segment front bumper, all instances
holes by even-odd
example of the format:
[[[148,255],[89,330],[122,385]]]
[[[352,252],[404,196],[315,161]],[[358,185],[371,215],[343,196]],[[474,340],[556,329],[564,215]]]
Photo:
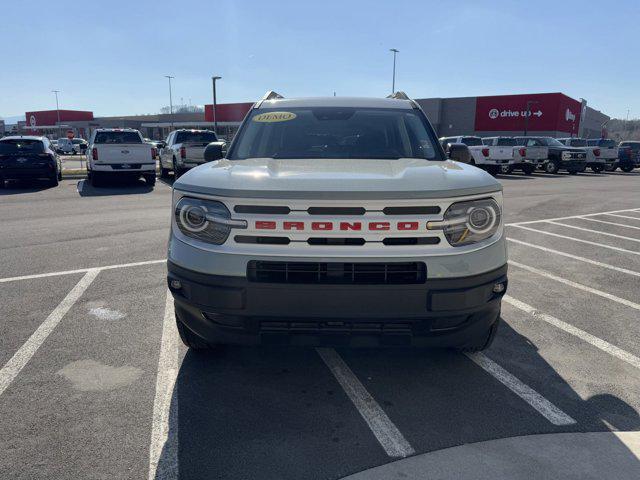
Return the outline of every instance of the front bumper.
[[[454,278],[429,278],[422,284],[367,285],[266,283],[251,282],[245,277],[209,275],[186,269],[168,261],[168,282],[175,301],[176,312],[180,321],[195,334],[212,343],[226,343],[250,345],[265,343],[304,345],[392,346],[399,345],[446,347],[463,346],[483,335],[499,316],[501,299],[504,292],[493,294],[493,287],[497,282],[507,284],[507,266],[477,275]],[[175,288],[175,281],[180,281],[180,288]]]

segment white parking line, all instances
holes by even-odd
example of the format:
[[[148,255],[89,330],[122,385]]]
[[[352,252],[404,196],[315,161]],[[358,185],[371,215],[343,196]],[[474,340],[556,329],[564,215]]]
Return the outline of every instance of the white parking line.
[[[549,272],[526,265],[510,260],[509,259],[509,264],[528,271],[570,286],[574,288],[579,289],[594,294],[621,304],[640,311],[640,304],[622,298],[582,284],[557,276]]]
[[[635,251],[613,246],[590,241],[568,236],[546,231],[536,229],[520,225],[514,225],[514,227],[541,234],[570,240],[577,242],[591,245],[596,246],[600,248],[608,249],[630,254],[636,255],[640,255],[640,251]]]
[[[94,267],[63,271],[51,272],[40,274],[34,274],[21,276],[0,278],[0,283],[4,283],[23,280],[34,279],[58,276],[61,276],[88,272],[92,270],[100,270],[98,271],[131,267],[161,263],[166,262],[166,259],[145,261],[122,264],[110,265],[99,267]]]
[[[179,363],[178,358],[178,336],[175,319],[173,297],[167,290],[165,311],[162,334],[152,421],[152,427],[149,462],[149,480],[177,480],[179,476],[178,451],[178,410],[177,379]]]
[[[509,241],[532,248],[577,260],[597,266],[605,268],[622,273],[640,277],[640,272],[619,267],[608,264],[568,253],[556,250],[511,238],[505,238]]]
[[[337,352],[331,348],[316,348],[318,353],[338,381],[385,451],[389,457],[404,457],[414,454],[415,451],[379,405],[366,389]]]
[[[584,331],[555,317],[543,313],[537,310],[533,307],[512,297],[505,295],[502,300],[536,318],[534,319],[542,320],[570,334],[575,336],[597,348],[628,363],[636,368],[640,369],[640,358],[610,343]]]
[[[636,226],[625,224],[614,222],[606,221],[589,217],[575,217],[582,220],[586,220],[591,222],[595,222],[605,224],[617,226],[627,228],[640,230],[640,226]]]
[[[636,242],[640,242],[640,239],[638,238],[623,236],[606,232],[581,227],[553,221],[546,221],[545,223],[556,225],[577,230],[589,232],[620,239],[625,240]]]
[[[635,208],[631,209],[627,209],[610,211],[579,215],[552,218],[520,222],[509,223],[505,226],[516,226],[537,223],[548,221],[566,220],[567,219],[595,216],[607,214],[615,214],[621,212],[634,212],[640,210],[639,208]],[[629,217],[634,218],[640,219],[640,217]]]
[[[544,397],[530,387],[522,382],[495,362],[481,353],[475,353],[471,354],[464,354],[471,360],[499,381],[535,409],[551,423],[559,426],[576,424],[577,422]]]
[[[627,215],[621,215],[617,214],[607,213],[606,215],[612,216],[620,218],[630,219],[635,220],[640,220],[640,217],[629,216]]]
[[[90,269],[81,279],[29,338],[12,357],[0,370],[0,395],[2,395],[7,388],[33,356],[69,310],[77,301],[100,272],[96,269]]]

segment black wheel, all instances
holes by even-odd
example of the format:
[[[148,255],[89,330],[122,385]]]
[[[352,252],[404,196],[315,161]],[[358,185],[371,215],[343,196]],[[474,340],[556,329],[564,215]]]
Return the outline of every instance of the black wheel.
[[[60,182],[62,179],[62,169],[59,169],[57,173],[57,177]]]
[[[180,337],[184,345],[191,349],[198,350],[203,350],[212,348],[210,344],[187,328],[179,319],[178,313],[176,309],[175,313],[177,329]]]
[[[174,157],[173,162],[173,166],[174,176],[176,179],[180,177],[184,173],[182,169],[178,167],[176,163],[176,159]]]
[[[499,166],[499,172],[502,174],[511,174],[513,171],[513,167],[510,165],[503,165]]]
[[[500,315],[499,313],[497,318],[484,335],[470,342],[466,345],[460,348],[461,351],[467,353],[472,353],[479,352],[485,350],[490,347],[494,340],[496,336],[499,325],[501,321]]]
[[[536,167],[533,165],[526,165],[522,167],[524,175],[532,175],[535,170]]]
[[[551,160],[545,164],[544,168],[545,172],[551,174],[555,174],[558,172],[559,168],[558,164],[555,161]]]
[[[145,175],[144,177],[146,182],[148,186],[154,186],[156,182],[156,178],[155,174],[151,175]]]
[[[90,174],[88,177],[90,184],[94,187],[100,187],[102,184],[101,177],[95,172],[90,172]]]
[[[55,187],[59,185],[58,175],[56,174],[55,174],[49,179],[48,183],[51,187]]]
[[[625,165],[620,167],[623,172],[627,173],[631,172],[634,168],[632,165]]]
[[[594,173],[598,173],[602,172],[604,168],[603,167],[598,165],[595,165],[590,167],[591,169]]]

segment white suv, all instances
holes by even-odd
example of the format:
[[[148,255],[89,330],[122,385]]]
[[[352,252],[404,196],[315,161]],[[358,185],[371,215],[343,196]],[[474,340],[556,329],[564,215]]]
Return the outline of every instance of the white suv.
[[[388,99],[335,97],[306,99],[285,99],[270,91],[246,116],[224,159],[220,145],[209,145],[205,157],[213,162],[192,169],[174,183],[171,232],[168,251],[168,283],[175,300],[177,325],[183,342],[191,348],[205,348],[224,343],[250,344],[265,343],[313,345],[318,344],[448,346],[474,351],[488,347],[496,333],[500,317],[501,299],[507,288],[507,261],[502,218],[502,186],[490,174],[472,166],[447,159],[420,105],[399,93]]]

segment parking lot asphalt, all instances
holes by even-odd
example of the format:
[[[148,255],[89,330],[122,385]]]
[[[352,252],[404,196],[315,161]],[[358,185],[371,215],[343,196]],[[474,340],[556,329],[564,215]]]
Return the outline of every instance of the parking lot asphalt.
[[[82,180],[63,180],[59,187],[11,185],[0,191],[0,470],[0,478],[101,479],[225,479],[336,479],[388,464],[393,471],[362,473],[358,478],[447,478],[446,461],[464,460],[445,450],[473,444],[489,459],[510,451],[512,466],[542,459],[560,464],[576,478],[601,478],[588,462],[603,462],[601,455],[580,457],[581,467],[568,468],[569,456],[551,455],[561,439],[579,432],[640,432],[640,172],[627,173],[566,175],[502,176],[510,254],[509,291],[503,303],[502,324],[493,346],[484,353],[468,355],[446,350],[375,350],[227,347],[204,354],[187,351],[177,338],[165,280],[171,185],[160,180],[152,190],[141,181],[95,189]],[[606,437],[609,461],[620,468],[615,478],[639,478],[640,460],[629,444],[612,435]],[[527,478],[534,478],[549,465],[540,462]],[[423,455],[437,455],[440,460],[418,463]],[[519,438],[532,439],[526,447],[515,448]]]

